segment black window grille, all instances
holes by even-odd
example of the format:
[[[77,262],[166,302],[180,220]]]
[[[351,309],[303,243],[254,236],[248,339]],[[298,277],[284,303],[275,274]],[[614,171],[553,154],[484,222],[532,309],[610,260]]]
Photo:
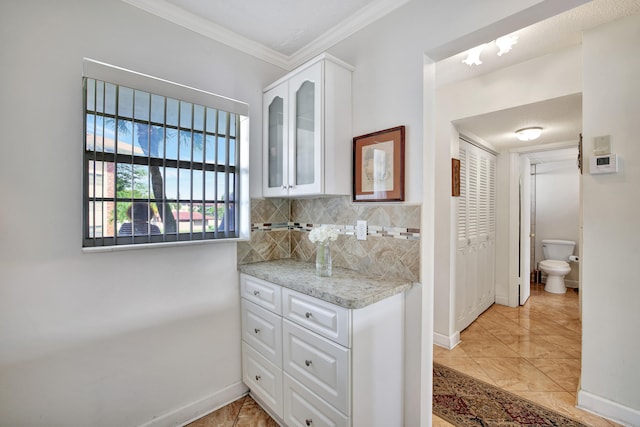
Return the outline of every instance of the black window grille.
[[[239,214],[238,203],[241,118],[238,114],[97,79],[83,77],[84,105],[84,184],[83,247],[93,247],[234,238],[239,237],[238,222]]]

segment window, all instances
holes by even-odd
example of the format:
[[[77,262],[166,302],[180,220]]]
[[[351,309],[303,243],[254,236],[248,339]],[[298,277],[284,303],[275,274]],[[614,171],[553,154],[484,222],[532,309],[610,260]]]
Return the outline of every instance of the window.
[[[242,184],[245,179],[242,151],[246,150],[247,117],[236,110],[246,109],[246,105],[211,94],[106,65],[85,60],[85,75],[83,79],[84,103],[84,184],[83,247],[93,247],[240,238],[246,234],[239,217],[247,197]]]

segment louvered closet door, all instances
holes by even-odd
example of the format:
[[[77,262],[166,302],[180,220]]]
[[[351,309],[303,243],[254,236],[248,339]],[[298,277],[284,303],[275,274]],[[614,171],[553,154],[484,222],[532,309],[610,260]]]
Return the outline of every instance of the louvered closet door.
[[[477,238],[476,181],[468,179],[471,174],[475,176],[477,168],[477,158],[468,149],[467,144],[461,142],[459,154],[460,162],[460,194],[458,198],[457,227],[458,232],[456,254],[456,281],[455,302],[456,324],[458,330],[463,330],[473,319],[473,302],[475,298],[475,275],[469,272],[477,270],[477,254],[475,250],[475,246],[470,243]]]
[[[490,306],[495,301],[495,191],[496,157],[488,152],[478,149],[479,156],[478,187],[479,196],[478,201],[478,214],[479,218],[478,233],[478,285],[477,294],[476,315],[480,314]]]
[[[461,140],[459,156],[461,163],[461,193],[458,199],[457,214],[456,279],[456,296],[455,300],[456,326],[458,330],[464,329],[494,302],[495,290],[495,231],[496,199],[496,157],[489,153]]]

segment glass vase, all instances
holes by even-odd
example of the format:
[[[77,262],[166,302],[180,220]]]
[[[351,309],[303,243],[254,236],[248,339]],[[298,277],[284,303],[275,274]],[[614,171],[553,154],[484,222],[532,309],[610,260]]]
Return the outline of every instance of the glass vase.
[[[322,277],[327,277],[331,276],[332,272],[332,265],[331,252],[329,242],[318,242],[316,246],[316,275]]]

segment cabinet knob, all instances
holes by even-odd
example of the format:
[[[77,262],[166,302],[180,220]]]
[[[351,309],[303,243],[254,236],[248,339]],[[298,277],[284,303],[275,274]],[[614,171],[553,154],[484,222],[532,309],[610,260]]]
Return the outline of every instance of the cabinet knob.
[[[261,377],[260,375],[256,375],[255,377],[256,381],[260,381]]]
[[[286,185],[282,185],[282,189],[285,190],[287,189],[287,186]]]
[[[306,312],[305,315],[306,318],[308,319],[312,317],[312,313],[310,312]]]
[[[311,426],[313,421],[311,420],[313,419],[305,419],[305,423],[307,426]]]
[[[312,361],[310,360],[305,360],[305,364],[308,368],[312,363]]]
[[[289,185],[288,188],[291,189],[295,187],[293,185]]]
[[[254,290],[253,295],[255,296],[259,296],[260,292],[256,290]]]
[[[258,328],[254,328],[254,332],[257,334],[260,333],[260,329]]]

